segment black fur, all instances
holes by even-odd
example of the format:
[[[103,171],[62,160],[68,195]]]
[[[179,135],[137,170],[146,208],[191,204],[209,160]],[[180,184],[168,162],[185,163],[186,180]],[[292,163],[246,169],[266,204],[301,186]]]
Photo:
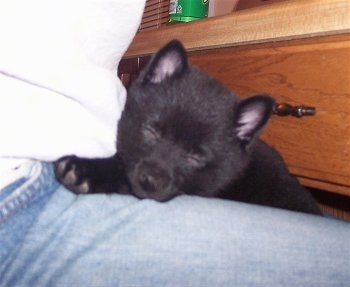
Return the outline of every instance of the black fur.
[[[288,171],[280,155],[257,137],[271,116],[274,104],[274,99],[266,95],[259,95],[241,100],[215,80],[188,64],[186,52],[180,42],[174,40],[158,51],[129,89],[126,105],[118,126],[117,155],[111,159],[97,160],[80,159],[73,156],[63,158],[56,163],[56,177],[75,193],[92,192],[109,192],[130,193],[140,198],[148,198],[160,201],[166,201],[182,194],[190,194],[208,197],[219,197],[316,214],[321,214],[317,204],[306,189],[302,187]]]

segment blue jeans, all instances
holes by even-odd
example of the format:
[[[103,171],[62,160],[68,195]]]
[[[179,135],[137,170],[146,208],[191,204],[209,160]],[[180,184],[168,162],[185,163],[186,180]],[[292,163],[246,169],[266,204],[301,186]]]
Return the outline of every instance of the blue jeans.
[[[58,184],[54,179],[51,163],[32,162],[26,174],[0,193],[0,286],[151,286],[205,286],[318,286],[350,286],[350,224],[341,221],[264,207],[215,199],[186,196],[181,196],[167,203],[160,203],[149,200],[139,200],[131,196],[121,195],[74,195]]]

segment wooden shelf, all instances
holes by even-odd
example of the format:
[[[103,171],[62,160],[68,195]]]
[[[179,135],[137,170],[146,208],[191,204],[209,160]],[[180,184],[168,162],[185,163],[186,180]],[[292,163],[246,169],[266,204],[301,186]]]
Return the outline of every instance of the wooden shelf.
[[[181,40],[188,51],[195,50],[218,48],[257,43],[305,38],[316,36],[341,34],[350,32],[350,1],[346,0],[292,0],[268,5],[236,12],[223,16],[210,18],[189,23],[179,24],[158,29],[151,31],[139,32],[136,36],[125,55],[126,58],[149,55],[173,38]]]

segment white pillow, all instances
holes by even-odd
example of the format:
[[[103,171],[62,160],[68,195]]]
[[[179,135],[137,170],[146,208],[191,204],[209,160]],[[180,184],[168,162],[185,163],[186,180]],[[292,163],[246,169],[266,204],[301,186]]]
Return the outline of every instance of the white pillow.
[[[0,158],[28,158],[49,161],[55,160],[62,156],[72,154],[83,157],[109,157],[117,151],[115,145],[117,126],[125,101],[126,92],[117,76],[117,67],[121,58],[131,41],[140,23],[145,0],[85,1],[8,1],[0,1],[0,136]]]

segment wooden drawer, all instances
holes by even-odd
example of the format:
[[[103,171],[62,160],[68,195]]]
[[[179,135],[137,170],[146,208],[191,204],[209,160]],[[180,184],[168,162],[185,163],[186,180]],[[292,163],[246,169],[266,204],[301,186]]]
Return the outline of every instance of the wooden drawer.
[[[284,41],[276,43],[259,44],[199,51],[190,54],[190,62],[216,78],[239,95],[243,97],[259,93],[268,93],[274,96],[278,102],[285,102],[295,105],[303,104],[316,107],[317,112],[315,116],[299,118],[274,116],[271,122],[262,134],[262,138],[281,152],[291,172],[297,175],[302,184],[350,196],[350,34],[345,34],[341,36],[331,36],[319,37],[302,40]]]

